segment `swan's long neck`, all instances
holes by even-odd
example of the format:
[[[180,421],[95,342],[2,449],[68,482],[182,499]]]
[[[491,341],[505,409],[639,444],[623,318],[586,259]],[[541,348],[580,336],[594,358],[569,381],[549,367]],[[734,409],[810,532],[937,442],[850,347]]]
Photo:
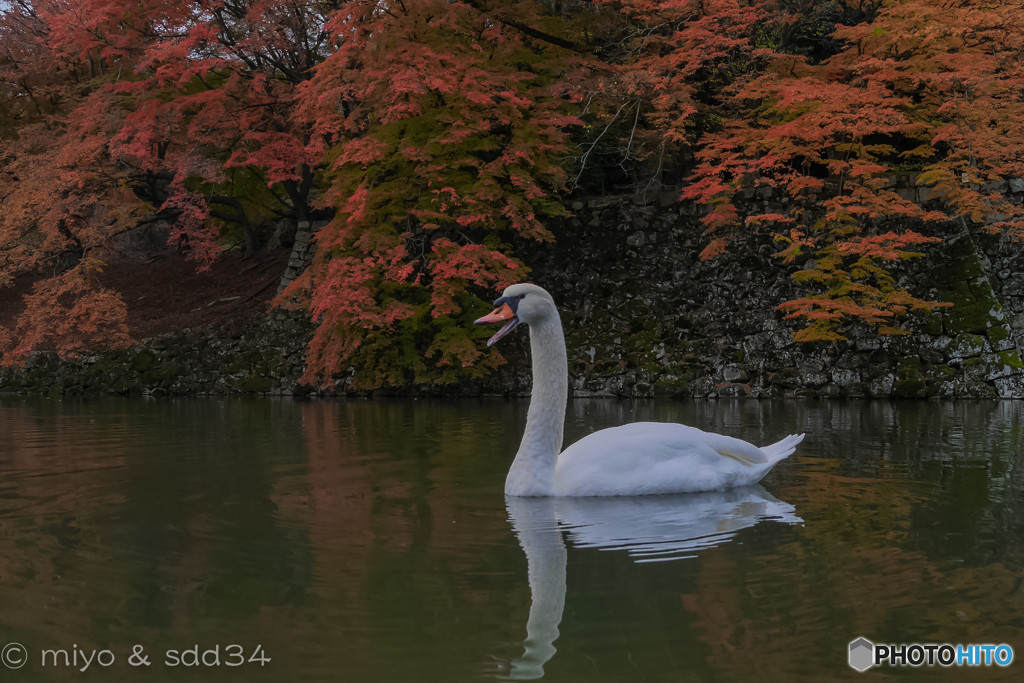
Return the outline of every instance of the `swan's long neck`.
[[[517,496],[548,496],[554,494],[554,475],[556,460],[561,450],[568,388],[568,366],[563,332],[557,311],[553,311],[543,322],[530,325],[533,386],[526,427],[519,450],[508,474],[505,489],[506,494]]]

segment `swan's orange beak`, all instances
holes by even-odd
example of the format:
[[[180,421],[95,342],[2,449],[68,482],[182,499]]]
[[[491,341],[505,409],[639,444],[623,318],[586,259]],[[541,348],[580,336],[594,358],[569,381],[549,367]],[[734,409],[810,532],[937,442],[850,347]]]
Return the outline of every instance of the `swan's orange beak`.
[[[508,321],[497,333],[488,340],[487,347],[491,346],[511,331],[519,322],[517,315],[511,308],[508,303],[501,303],[503,304],[489,314],[476,320],[473,324],[487,324]]]
[[[481,324],[494,323],[508,320],[514,318],[515,314],[507,303],[503,303],[500,307],[497,308],[489,314],[476,320],[474,324]]]

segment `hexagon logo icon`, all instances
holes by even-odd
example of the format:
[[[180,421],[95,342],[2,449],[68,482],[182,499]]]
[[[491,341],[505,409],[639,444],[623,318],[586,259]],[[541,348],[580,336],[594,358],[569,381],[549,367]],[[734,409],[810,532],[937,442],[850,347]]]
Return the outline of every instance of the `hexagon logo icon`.
[[[873,664],[874,644],[862,637],[860,637],[849,644],[849,665],[857,671],[862,672],[870,668]]]

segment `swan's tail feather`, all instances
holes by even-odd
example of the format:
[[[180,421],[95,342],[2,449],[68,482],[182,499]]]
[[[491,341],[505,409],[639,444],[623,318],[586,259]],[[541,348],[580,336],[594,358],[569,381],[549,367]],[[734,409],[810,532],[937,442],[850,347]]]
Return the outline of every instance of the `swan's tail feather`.
[[[791,435],[774,444],[760,448],[768,456],[768,461],[774,463],[787,457],[793,453],[804,438],[805,434]]]

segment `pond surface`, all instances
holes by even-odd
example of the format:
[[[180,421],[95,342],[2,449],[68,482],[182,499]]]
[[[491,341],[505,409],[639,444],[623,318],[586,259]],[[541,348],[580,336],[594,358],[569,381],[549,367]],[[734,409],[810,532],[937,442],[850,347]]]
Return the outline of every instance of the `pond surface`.
[[[890,669],[859,674],[847,667],[847,645],[860,635],[876,643],[1008,643],[1024,658],[1024,405],[1010,402],[646,402],[578,400],[569,405],[567,444],[593,430],[639,420],[676,421],[766,444],[794,432],[808,433],[801,447],[754,488],[725,493],[612,500],[505,500],[501,487],[525,422],[526,400],[438,401],[143,400],[53,401],[0,396],[0,646],[17,641],[28,651],[24,668],[0,672],[0,680],[182,680],[407,682],[538,678],[553,681],[744,681],[804,681],[891,677],[954,680],[1020,680],[1021,660],[1007,667]],[[220,666],[168,666],[202,657]],[[136,645],[151,666],[128,663]],[[42,664],[43,650],[68,651],[69,666],[59,653]],[[80,670],[94,649],[103,657]]]

